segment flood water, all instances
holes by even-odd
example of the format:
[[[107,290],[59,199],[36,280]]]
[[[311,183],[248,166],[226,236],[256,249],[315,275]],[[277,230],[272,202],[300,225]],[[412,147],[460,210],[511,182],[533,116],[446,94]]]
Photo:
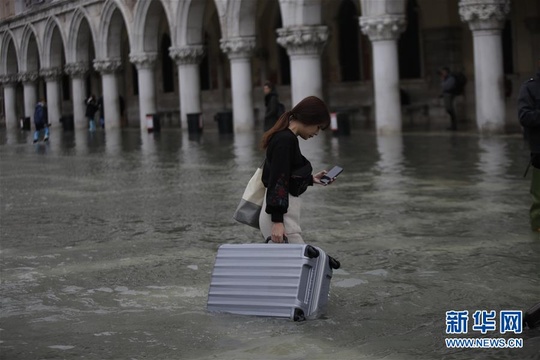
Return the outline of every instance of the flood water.
[[[145,134],[137,130],[64,133],[53,127],[49,144],[31,144],[31,132],[0,131],[0,210],[1,260],[0,359],[332,359],[337,360],[378,359],[540,359],[540,330],[523,329],[522,334],[471,331],[472,316],[467,335],[446,335],[446,311],[524,310],[540,301],[540,236],[531,232],[528,223],[530,174],[522,178],[529,157],[519,135],[485,137],[469,133],[408,133],[398,136],[383,136],[355,131],[348,137],[335,137],[326,132],[308,141],[300,140],[303,152],[317,170],[339,165],[346,169],[332,186],[311,188],[303,195],[302,222],[304,239],[339,259],[343,267],[333,273],[328,314],[322,319],[296,323],[289,320],[207,313],[206,302],[214,258],[220,244],[263,241],[258,231],[234,222],[231,217],[246,183],[265,155],[257,148],[261,133],[229,135],[208,131],[195,140],[179,129],[165,129],[159,134]],[[444,340],[448,337],[524,339],[522,349],[448,349]]]

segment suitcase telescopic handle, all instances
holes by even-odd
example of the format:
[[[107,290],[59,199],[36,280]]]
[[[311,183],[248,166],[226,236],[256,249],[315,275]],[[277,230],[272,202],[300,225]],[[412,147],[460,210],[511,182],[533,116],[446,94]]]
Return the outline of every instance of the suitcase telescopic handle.
[[[269,243],[271,240],[271,236],[270,236],[266,238],[265,243]],[[288,244],[288,239],[285,235],[283,238],[284,241],[282,242]]]

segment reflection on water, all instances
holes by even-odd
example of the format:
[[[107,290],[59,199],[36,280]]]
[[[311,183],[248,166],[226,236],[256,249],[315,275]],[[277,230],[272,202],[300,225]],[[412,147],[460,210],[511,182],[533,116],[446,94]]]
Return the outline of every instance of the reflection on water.
[[[379,159],[376,164],[375,170],[379,175],[375,183],[381,191],[385,187],[393,187],[404,181],[403,176],[404,165],[403,146],[403,139],[401,135],[379,135],[377,138],[377,150],[379,155]]]
[[[503,176],[506,174],[510,161],[507,155],[506,143],[505,139],[492,137],[493,138],[488,138],[480,137],[479,141],[480,153],[480,158],[478,162],[478,167],[485,176],[485,181],[488,182],[490,178]]]
[[[221,243],[259,242],[261,234],[230,219],[248,180],[265,155],[259,148],[261,133],[222,135],[209,131],[195,138],[177,129],[165,129],[159,134],[147,134],[136,129],[89,133],[85,130],[68,133],[52,128],[50,143],[32,144],[31,132],[0,131],[0,226],[2,246],[2,351],[6,358],[76,358],[84,354],[89,358],[137,358],[141,355],[158,359],[303,359],[497,359],[532,358],[538,354],[540,334],[524,331],[525,348],[520,350],[452,351],[444,348],[444,313],[451,310],[523,309],[540,300],[540,239],[529,232],[527,213],[530,202],[527,179],[522,178],[527,156],[519,136],[482,137],[469,134],[408,133],[394,137],[357,132],[346,138],[324,132],[309,141],[300,140],[302,150],[317,171],[338,164],[345,169],[336,182],[328,187],[313,186],[303,196],[302,224],[304,238],[341,260],[342,268],[334,273],[329,312],[325,319],[297,324],[281,320],[210,314],[205,311],[207,290],[216,250]]]
[[[403,140],[402,135],[381,135],[377,137],[377,148],[380,158],[377,164],[380,171],[387,174],[400,174],[404,167],[403,160]]]
[[[260,144],[260,135],[253,133],[247,133],[245,134],[238,134],[234,136],[234,140],[233,144],[234,148],[234,158],[238,167],[241,168],[248,167],[252,167],[254,162],[260,161],[261,164],[264,157],[264,153],[258,154],[255,150]]]
[[[117,156],[121,154],[122,148],[122,131],[119,129],[111,129],[107,131],[105,139],[105,144],[107,156]]]

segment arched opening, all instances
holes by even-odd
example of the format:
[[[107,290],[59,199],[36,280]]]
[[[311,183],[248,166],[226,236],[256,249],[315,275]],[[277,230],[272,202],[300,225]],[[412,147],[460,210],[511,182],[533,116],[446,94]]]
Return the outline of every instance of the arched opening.
[[[136,68],[134,73],[133,70],[134,66],[129,60],[130,44],[124,19],[119,9],[115,8],[110,18],[110,23],[106,40],[107,52],[107,57],[110,58],[120,59],[121,67],[117,74],[120,117],[120,123],[121,127],[126,127],[128,123],[128,118],[126,112],[126,103],[132,103],[127,98],[133,96],[134,91],[138,92],[138,82],[136,77]],[[133,106],[128,107],[133,109]]]
[[[342,0],[339,8],[338,15],[339,39],[338,37],[339,47],[339,59],[341,79],[343,81],[356,81],[360,80],[360,56],[359,45],[360,47],[359,36],[358,11],[352,0]]]
[[[171,46],[171,40],[169,35],[165,33],[162,36],[160,54],[161,52],[161,70],[163,89],[163,93],[169,93],[174,92],[174,85],[175,81],[174,72],[174,64],[172,59],[169,55],[169,49]]]
[[[95,95],[99,93],[101,79],[99,73],[94,69],[93,65],[93,61],[95,58],[95,50],[93,46],[90,46],[89,48],[87,61],[89,65],[89,70],[86,75],[85,82],[85,86],[86,96],[90,96],[91,94]]]
[[[17,55],[13,41],[10,39],[6,50],[4,51],[7,51],[6,56],[6,73],[9,74],[17,74],[18,72],[18,68]]]
[[[212,87],[210,75],[210,63],[207,50],[204,55],[199,66],[200,84],[202,90],[210,90]],[[205,30],[203,43],[206,49],[209,45],[209,35]]]
[[[146,71],[151,70],[153,81],[145,86],[145,90],[138,88],[139,98],[137,102],[141,105],[150,98],[140,100],[141,95],[153,97],[152,101],[153,111],[160,116],[162,127],[173,126],[178,124],[179,114],[179,97],[176,93],[176,86],[178,77],[177,70],[174,62],[170,57],[169,50],[171,43],[170,25],[165,10],[161,1],[153,0],[141,3],[150,5],[141,7],[141,11],[144,11],[144,18],[141,22],[142,26],[142,48],[136,50],[156,58]],[[138,83],[140,69],[133,72],[133,84]],[[152,90],[147,88],[152,85]],[[139,114],[139,117],[144,116],[144,114]]]
[[[63,69],[66,62],[65,59],[65,52],[60,32],[57,26],[55,26],[52,31],[51,41],[50,48],[50,65],[51,67]],[[60,99],[63,101],[71,101],[70,77],[63,72],[59,80],[60,80]]]
[[[226,78],[226,70],[227,59],[220,48],[221,31],[218,13],[213,1],[206,4],[203,23],[205,54],[200,65],[201,79],[201,86],[203,90],[211,90],[224,89],[230,83]]]
[[[291,85],[291,77],[290,60],[286,49],[280,45],[276,44],[278,50],[279,66],[280,81],[282,85]],[[276,18],[276,24],[274,28],[274,34],[276,33],[275,30],[282,27],[282,20],[281,13],[278,11]]]
[[[92,94],[96,94],[100,88],[101,80],[99,75],[93,67],[93,61],[95,58],[95,50],[94,43],[88,22],[85,17],[81,20],[76,39],[76,61],[86,63],[88,66],[88,71],[85,77],[85,85],[86,97]]]
[[[14,43],[12,39],[10,39],[6,47],[6,70],[5,68],[7,74],[17,74],[19,71],[18,65],[17,56]],[[17,82],[15,86],[15,115],[17,119],[21,117],[24,113],[23,104],[23,90],[21,82]]]
[[[218,89],[224,82],[225,73],[223,70],[225,66],[226,57],[222,54],[220,47],[221,31],[219,16],[214,0],[195,0],[188,2],[188,6],[180,6],[178,17],[179,24],[177,36],[178,46],[197,46],[202,45],[204,49],[204,53],[198,65],[200,85],[200,89],[205,91]]]
[[[34,35],[32,34],[29,39],[27,46],[26,61],[27,67],[26,65],[27,71],[35,71],[39,70],[40,66],[39,58],[39,54],[36,40]]]
[[[416,0],[408,0],[407,3],[406,13],[407,19],[407,28],[401,35],[398,42],[399,70],[401,80],[402,79],[413,79],[421,77],[420,43],[419,34],[419,7]]]
[[[282,19],[278,0],[260,1],[256,9],[256,29],[257,43],[255,75],[256,83],[262,86],[263,82],[268,80],[275,84],[287,85],[290,84],[290,65],[287,50],[277,43],[277,34],[276,30],[282,27]]]
[[[34,35],[32,34],[29,39],[26,55],[27,67],[27,71],[36,72],[40,70],[41,66],[40,61],[39,52],[36,39]],[[37,85],[36,89],[37,91],[36,95],[37,99],[42,97],[46,97],[46,92],[45,83],[42,77],[38,77],[36,85]]]
[[[504,28],[502,32],[502,38],[503,60],[503,66],[505,74],[513,74],[514,72],[513,47],[512,24],[511,20],[507,20]]]

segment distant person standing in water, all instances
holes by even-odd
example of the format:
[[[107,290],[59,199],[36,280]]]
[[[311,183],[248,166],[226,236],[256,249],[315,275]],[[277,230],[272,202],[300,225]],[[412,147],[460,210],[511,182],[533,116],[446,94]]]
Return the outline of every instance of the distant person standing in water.
[[[263,86],[265,107],[264,126],[264,131],[268,131],[276,122],[281,114],[279,112],[279,96],[274,85],[270,81],[266,81]]]
[[[85,115],[87,117],[89,124],[89,131],[93,132],[96,131],[95,117],[96,111],[97,113],[98,108],[95,96],[94,93],[87,98],[85,102],[86,106],[86,110]]]
[[[42,130],[44,130],[44,137],[42,141],[47,142],[49,138],[49,132],[48,119],[47,108],[46,103],[44,99],[40,99],[40,100],[36,105],[34,115],[34,119],[35,129],[33,141],[35,143],[39,141],[39,137]]]
[[[439,70],[439,74],[441,79],[442,97],[444,102],[444,106],[446,111],[450,117],[451,123],[450,127],[446,129],[454,131],[457,130],[457,124],[456,113],[454,105],[456,81],[455,77],[451,73],[449,67],[443,67]]]

